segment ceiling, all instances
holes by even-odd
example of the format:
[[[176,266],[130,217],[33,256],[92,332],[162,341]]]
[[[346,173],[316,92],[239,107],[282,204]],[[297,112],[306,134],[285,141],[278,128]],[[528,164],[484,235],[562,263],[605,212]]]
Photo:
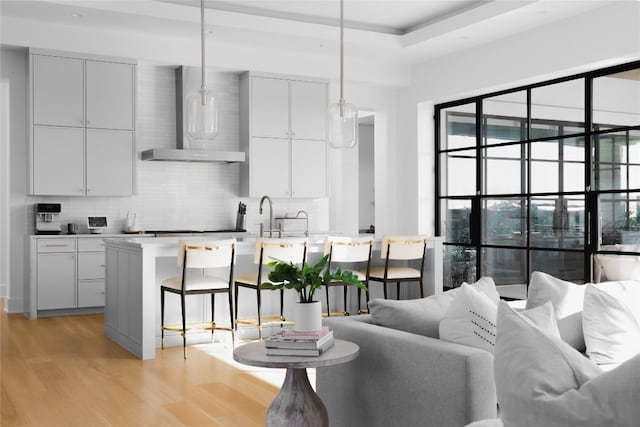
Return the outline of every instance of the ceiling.
[[[368,58],[380,58],[402,64],[414,64],[551,23],[610,4],[612,0],[345,0],[345,51],[350,55]],[[338,26],[339,0],[206,0],[207,38],[214,44],[244,45],[268,49],[280,49],[315,54],[334,55],[339,38]],[[199,37],[199,0],[1,0],[0,15],[3,20],[7,18],[109,30],[154,33],[179,37]]]

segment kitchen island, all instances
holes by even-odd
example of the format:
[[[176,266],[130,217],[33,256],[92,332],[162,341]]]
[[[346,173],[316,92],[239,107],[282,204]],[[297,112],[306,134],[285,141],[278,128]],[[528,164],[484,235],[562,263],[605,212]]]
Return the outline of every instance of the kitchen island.
[[[105,240],[106,266],[105,334],[116,342],[141,359],[154,359],[156,347],[160,347],[160,281],[181,274],[176,264],[178,240],[199,241],[221,239],[231,237],[218,234],[211,236],[199,234],[194,236],[146,237],[111,239]],[[424,285],[426,295],[442,292],[442,238],[430,238],[428,245]],[[236,253],[235,275],[256,271],[253,259],[256,237],[238,237]],[[210,318],[209,303],[203,299],[197,303],[198,295],[188,299],[188,322],[205,322]],[[246,293],[240,293],[239,317],[255,317],[255,297]],[[325,235],[309,236],[308,257],[311,262],[321,256],[324,248]],[[177,323],[180,316],[178,300],[168,299],[166,305],[166,324]],[[277,311],[278,293],[263,292],[263,313],[269,313]],[[218,319],[228,319],[227,300],[222,296],[215,304]],[[289,316],[297,296],[292,292],[285,292],[285,316]],[[374,239],[373,264],[380,263],[380,239]],[[166,337],[166,345],[181,345],[178,334]],[[210,339],[211,335],[203,333],[200,340]],[[188,339],[191,344],[194,333],[190,334]]]

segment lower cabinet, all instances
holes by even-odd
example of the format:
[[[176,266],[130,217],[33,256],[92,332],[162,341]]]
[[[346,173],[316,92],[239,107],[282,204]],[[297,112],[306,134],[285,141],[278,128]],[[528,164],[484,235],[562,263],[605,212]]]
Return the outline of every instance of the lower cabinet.
[[[96,307],[103,307],[105,303],[105,261],[104,244],[101,238],[37,238],[33,239],[35,259],[34,277],[32,277],[32,286],[35,286],[36,306],[37,310],[57,310]],[[32,317],[37,314],[32,311]]]
[[[76,267],[77,255],[74,253],[38,253],[37,267],[38,287],[37,304],[38,310],[76,308]]]

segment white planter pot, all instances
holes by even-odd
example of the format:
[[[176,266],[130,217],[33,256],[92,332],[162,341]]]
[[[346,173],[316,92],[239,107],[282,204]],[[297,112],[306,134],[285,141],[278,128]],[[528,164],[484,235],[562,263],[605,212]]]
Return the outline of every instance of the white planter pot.
[[[294,322],[293,329],[300,332],[317,331],[322,329],[322,309],[320,301],[307,302],[309,303],[296,302],[294,309],[294,314],[293,318]]]

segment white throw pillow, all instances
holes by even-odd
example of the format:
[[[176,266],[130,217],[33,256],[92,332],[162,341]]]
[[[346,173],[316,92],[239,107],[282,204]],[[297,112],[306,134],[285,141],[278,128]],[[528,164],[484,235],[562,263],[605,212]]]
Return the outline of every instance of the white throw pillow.
[[[640,256],[626,255],[602,254],[598,254],[597,258],[600,264],[606,280],[609,281],[632,280],[640,280]],[[628,247],[623,250],[630,250]],[[637,248],[631,248],[634,250]]]
[[[467,284],[481,291],[489,297],[493,301],[497,304],[500,299],[500,296],[496,288],[495,282],[492,278],[487,276],[483,276],[475,282],[470,284],[463,282],[463,284]],[[456,295],[460,288],[460,287],[453,289],[444,293],[450,295],[453,299]]]
[[[589,408],[597,403],[576,397],[576,391],[584,384],[602,374],[601,370],[592,362],[574,349],[560,338],[553,329],[554,315],[548,315],[552,305],[535,308],[536,313],[520,314],[503,301],[498,304],[496,345],[494,355],[494,372],[498,402],[501,409],[501,416],[506,426],[532,427],[549,426],[587,426],[606,425],[593,423],[581,411],[594,415],[600,408]]]
[[[497,304],[481,291],[463,282],[460,288],[441,322],[439,328],[440,339],[483,349],[493,353],[495,338]]]
[[[621,363],[640,353],[640,282],[630,281],[606,282],[596,285],[587,285],[584,301],[583,320],[583,328],[587,354],[595,363],[602,364]]]
[[[585,286],[562,280],[545,273],[536,271],[532,273],[528,291],[528,296],[526,305],[526,309],[536,307],[550,301],[554,308],[558,322],[558,327],[562,339],[571,345],[571,346],[582,353],[585,349],[584,338],[582,328],[582,311],[584,296]]]

